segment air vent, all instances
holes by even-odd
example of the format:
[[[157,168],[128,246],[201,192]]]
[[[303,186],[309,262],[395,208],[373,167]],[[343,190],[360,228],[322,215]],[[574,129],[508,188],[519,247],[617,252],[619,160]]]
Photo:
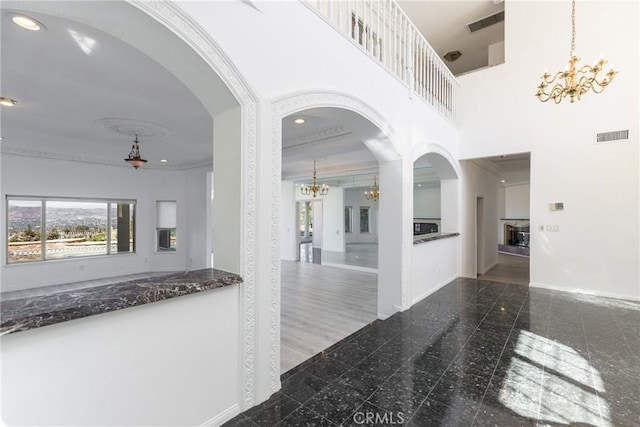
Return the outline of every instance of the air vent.
[[[609,143],[618,141],[629,140],[629,130],[612,131],[610,132],[596,133],[596,144]]]
[[[504,21],[504,11],[502,11],[497,13],[468,24],[467,25],[468,30],[472,33]]]

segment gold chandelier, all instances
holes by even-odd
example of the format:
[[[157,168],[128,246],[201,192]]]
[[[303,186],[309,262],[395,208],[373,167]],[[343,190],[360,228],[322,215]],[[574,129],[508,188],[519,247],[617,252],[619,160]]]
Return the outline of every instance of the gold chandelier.
[[[317,185],[316,172],[316,162],[314,159],[313,176],[313,180],[312,185],[301,186],[301,193],[304,195],[311,195],[315,198],[317,194],[323,196],[328,194],[329,188],[325,183],[320,186]]]
[[[370,186],[370,191],[366,191],[365,190],[364,195],[367,200],[371,200],[376,201],[379,199],[380,195],[379,188],[377,184],[376,177],[375,175],[374,177],[374,184],[371,188]]]
[[[542,81],[535,96],[542,102],[548,102],[551,98],[557,105],[561,102],[563,98],[569,96],[571,104],[576,100],[580,100],[582,95],[591,90],[596,93],[601,93],[607,85],[609,85],[617,73],[612,67],[601,80],[598,80],[598,75],[603,69],[607,61],[603,59],[599,59],[595,66],[585,65],[581,67],[576,67],[576,63],[580,60],[575,54],[575,0],[572,0],[572,34],[570,58],[566,70],[557,72],[553,77],[546,72],[541,76]]]
[[[147,163],[147,160],[141,158],[139,146],[138,136],[136,133],[131,150],[127,158],[123,160],[136,169],[137,169]]]

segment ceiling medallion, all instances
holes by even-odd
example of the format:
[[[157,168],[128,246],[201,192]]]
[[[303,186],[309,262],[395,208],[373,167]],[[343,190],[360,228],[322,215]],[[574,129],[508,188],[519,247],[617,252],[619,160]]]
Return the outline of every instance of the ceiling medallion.
[[[161,138],[169,135],[173,132],[171,130],[155,123],[137,120],[120,118],[106,118],[94,122],[99,126],[107,130],[115,133],[131,137],[156,138]]]

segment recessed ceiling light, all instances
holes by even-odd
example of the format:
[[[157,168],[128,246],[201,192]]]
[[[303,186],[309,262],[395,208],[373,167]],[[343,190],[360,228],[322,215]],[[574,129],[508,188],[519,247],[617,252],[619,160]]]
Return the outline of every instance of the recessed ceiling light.
[[[166,163],[169,161],[165,159],[161,159],[160,162],[162,163]]]
[[[503,179],[502,178],[501,183],[505,183],[507,181]]]
[[[421,187],[421,184],[417,184],[418,187]]]
[[[12,17],[13,22],[19,26],[28,30],[37,31],[45,27],[42,24],[33,18],[23,15],[17,15],[17,14]]]
[[[301,118],[298,118],[294,120],[294,123],[298,124],[302,124],[305,123],[305,119]]]
[[[1,97],[0,100],[0,105],[11,107],[17,104],[17,101],[13,99],[4,97]]]

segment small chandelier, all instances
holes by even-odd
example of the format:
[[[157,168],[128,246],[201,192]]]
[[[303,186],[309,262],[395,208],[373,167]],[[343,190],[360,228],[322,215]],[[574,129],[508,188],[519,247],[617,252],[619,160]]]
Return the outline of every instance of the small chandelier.
[[[317,185],[316,172],[316,161],[314,160],[313,176],[313,180],[312,185],[301,186],[301,193],[306,196],[311,195],[315,198],[317,194],[323,196],[328,194],[329,188],[325,183],[320,186]]]
[[[379,199],[380,195],[379,188],[377,184],[376,177],[375,175],[374,177],[374,184],[371,188],[370,186],[370,191],[366,191],[365,190],[364,195],[367,200],[371,200],[376,201]]]
[[[137,169],[147,163],[147,160],[141,158],[139,146],[138,136],[136,133],[131,150],[127,158],[123,160],[136,169]]]
[[[571,104],[576,100],[580,100],[582,95],[591,90],[596,93],[601,93],[607,85],[609,85],[617,73],[612,67],[601,80],[598,80],[598,75],[603,69],[607,61],[603,59],[599,59],[595,66],[585,65],[581,67],[576,67],[576,63],[580,60],[575,54],[575,0],[572,0],[572,34],[570,58],[566,70],[557,72],[553,77],[546,72],[541,76],[542,81],[535,96],[542,102],[548,102],[551,98],[557,105],[561,102],[563,98],[569,96]],[[549,88],[552,83],[554,85]]]

